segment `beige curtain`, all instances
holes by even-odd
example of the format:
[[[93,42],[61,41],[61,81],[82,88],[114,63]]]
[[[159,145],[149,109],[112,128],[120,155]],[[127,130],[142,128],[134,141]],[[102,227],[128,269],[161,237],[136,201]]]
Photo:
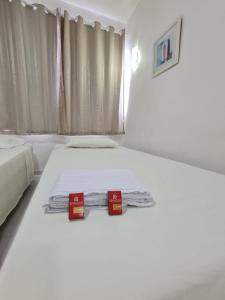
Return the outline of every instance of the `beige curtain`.
[[[78,17],[78,21],[69,20],[69,16],[66,11],[64,16],[63,59],[64,97],[64,103],[61,115],[62,133],[69,134],[114,134],[123,133],[123,97],[121,97],[122,65],[124,42],[124,33],[121,35],[114,32],[114,28],[110,27],[108,31],[101,29],[100,23],[96,22],[94,27],[84,24],[82,17]]]
[[[58,129],[57,76],[57,18],[50,14],[46,14],[43,7],[38,4],[36,11],[31,7],[22,7],[20,0],[14,0],[10,2],[7,0],[0,0],[0,131],[9,131],[19,133],[56,133]]]

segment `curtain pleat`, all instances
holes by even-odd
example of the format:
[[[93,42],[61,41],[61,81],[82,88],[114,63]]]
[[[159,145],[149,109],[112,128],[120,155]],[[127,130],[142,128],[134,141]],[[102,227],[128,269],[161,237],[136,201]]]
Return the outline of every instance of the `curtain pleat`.
[[[64,72],[64,86],[65,90],[64,94],[65,100],[66,122],[65,126],[65,130],[69,132],[71,131],[71,117],[70,113],[71,109],[71,55],[70,34],[70,27],[69,16],[67,11],[65,11],[64,16],[64,38],[63,42],[64,46],[63,56]]]
[[[63,133],[63,125],[65,122],[66,118],[66,114],[64,102],[64,87],[63,76],[62,55],[62,45],[61,41],[62,37],[62,22],[60,9],[57,9],[57,75],[56,89],[57,91],[57,118],[58,130],[58,134]]]
[[[77,38],[77,51],[71,54],[76,56],[77,63],[76,78],[76,82],[73,82],[72,88],[76,88],[77,92],[77,98],[73,99],[73,101],[77,101],[78,105],[78,109],[76,112],[70,111],[70,114],[74,115],[77,120],[77,132],[83,134],[87,129],[87,124],[85,121],[85,113],[88,109],[88,100],[90,100],[86,98],[87,89],[89,88],[89,83],[86,77],[87,73],[88,64],[87,59],[87,52],[88,48],[87,41],[87,32],[86,27],[83,22],[83,18],[79,16],[77,23],[77,37],[75,34],[76,32],[72,32],[72,38]]]

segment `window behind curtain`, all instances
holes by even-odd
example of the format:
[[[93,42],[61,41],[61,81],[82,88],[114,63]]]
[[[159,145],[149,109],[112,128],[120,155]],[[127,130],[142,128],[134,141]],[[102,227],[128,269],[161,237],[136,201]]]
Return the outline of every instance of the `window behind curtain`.
[[[61,23],[59,15],[46,14],[43,5],[35,5],[36,10],[29,6],[22,7],[20,0],[0,0],[0,132],[9,132],[21,134],[43,133],[78,134],[118,134],[124,132],[123,119],[123,97],[121,97],[122,65],[124,41],[124,34],[115,33],[113,27],[109,27],[109,30],[103,30],[100,23],[96,22],[94,27],[84,24],[83,19],[79,16],[77,22],[70,20],[67,11]],[[62,41],[60,36],[62,30]]]

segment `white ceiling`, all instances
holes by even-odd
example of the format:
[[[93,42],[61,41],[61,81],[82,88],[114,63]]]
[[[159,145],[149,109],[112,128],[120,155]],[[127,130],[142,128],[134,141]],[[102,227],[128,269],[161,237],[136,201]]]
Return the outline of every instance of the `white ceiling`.
[[[118,20],[122,22],[126,23],[129,18],[133,12],[137,5],[140,0],[62,0],[63,2],[71,4],[75,6],[79,6],[79,7],[84,9],[89,10],[95,13],[100,14],[112,19]]]

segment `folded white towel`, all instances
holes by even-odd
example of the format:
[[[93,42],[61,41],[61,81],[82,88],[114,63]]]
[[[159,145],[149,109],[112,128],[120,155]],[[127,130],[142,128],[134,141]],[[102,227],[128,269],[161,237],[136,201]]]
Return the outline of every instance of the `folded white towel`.
[[[66,211],[68,206],[68,196],[70,193],[83,192],[85,205],[94,208],[107,207],[107,192],[110,191],[119,190],[122,192],[123,204],[133,206],[144,207],[153,205],[153,199],[151,193],[138,181],[133,173],[129,170],[107,169],[102,170],[96,170],[66,171],[61,174],[52,191],[48,200],[47,204],[45,204],[46,212],[59,212]]]

